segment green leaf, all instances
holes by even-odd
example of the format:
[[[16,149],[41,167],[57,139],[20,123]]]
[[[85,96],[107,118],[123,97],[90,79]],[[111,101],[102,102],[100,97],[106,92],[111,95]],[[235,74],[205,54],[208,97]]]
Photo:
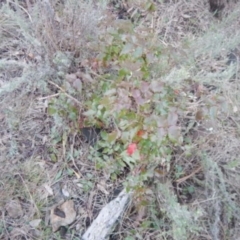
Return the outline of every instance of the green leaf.
[[[53,106],[50,105],[47,110],[49,115],[55,115],[53,114],[57,113],[57,109]]]
[[[120,129],[125,130],[125,129],[127,126],[128,125],[128,121],[123,119],[121,121],[120,119],[119,127]]]
[[[124,32],[126,33],[128,32],[132,32],[133,26],[132,22],[129,20],[117,19],[114,24],[116,26],[114,27],[118,29],[120,34]]]
[[[129,54],[132,52],[134,47],[133,44],[128,43],[126,44],[125,44],[120,54],[120,55]]]
[[[110,110],[112,106],[113,108],[112,102],[110,97],[104,97],[100,102],[101,106],[104,107],[109,110],[109,108]]]
[[[109,133],[107,138],[107,142],[110,143],[114,143],[118,137],[118,132],[116,131],[112,131],[114,132]]]
[[[134,135],[135,137],[137,133],[139,129],[139,127],[138,126],[134,127],[130,126],[132,127],[128,128],[129,138],[131,141],[134,137]]]
[[[121,147],[119,143],[117,143],[113,146],[114,150],[115,151],[119,151]]]
[[[154,134],[149,134],[149,137],[152,142],[156,142],[158,139],[156,135]]]
[[[100,133],[101,137],[103,140],[107,140],[108,136],[107,132],[105,131],[101,131]],[[99,141],[99,145],[101,142],[103,141]]]
[[[136,162],[136,160],[132,157],[126,155],[123,157],[123,161],[131,168],[133,168],[133,167]]]
[[[234,160],[233,160],[227,163],[227,167],[230,168],[235,168],[239,166],[240,164],[240,159],[236,159]]]
[[[52,153],[51,152],[50,157],[52,162],[57,162],[57,158],[56,154]]]
[[[117,175],[114,173],[112,173],[111,176],[111,180],[113,180],[113,181],[117,180]]]
[[[130,139],[130,135],[128,131],[125,131],[121,133],[121,139],[124,143],[129,141]]]
[[[85,112],[84,111],[84,116],[94,116],[96,113],[96,111],[95,111],[91,109],[89,110]]]
[[[125,69],[120,69],[118,73],[119,78],[123,79],[124,78],[128,75],[129,75],[129,72]]]
[[[70,168],[67,168],[67,174],[70,176],[72,176],[74,172],[74,170]]]
[[[103,94],[106,96],[115,95],[117,92],[115,88],[113,88],[108,90]],[[105,98],[107,97],[103,98],[101,102],[105,101],[104,100],[104,99],[108,99],[110,98]],[[103,104],[103,103],[102,102],[102,104]]]
[[[129,236],[125,238],[123,239],[125,240],[135,240],[137,238]]]
[[[159,127],[157,131],[158,139],[159,140],[163,140],[163,138],[165,138],[167,134],[167,132],[165,128],[161,127]]]
[[[156,10],[155,6],[152,2],[148,2],[146,5],[146,10],[149,10],[147,11],[152,12]]]
[[[63,173],[62,168],[57,174],[55,177],[55,180],[59,180],[62,175],[62,171]]]
[[[133,57],[138,58],[142,56],[143,52],[143,51],[142,47],[137,47],[133,54]]]

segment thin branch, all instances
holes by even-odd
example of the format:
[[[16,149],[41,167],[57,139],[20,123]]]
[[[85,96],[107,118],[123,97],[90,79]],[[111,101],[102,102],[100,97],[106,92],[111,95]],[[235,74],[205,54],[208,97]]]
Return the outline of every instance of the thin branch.
[[[65,90],[55,83],[49,80],[48,83],[50,83],[50,84],[55,86],[56,87],[60,90],[61,90],[63,94],[64,94],[69,98],[75,102],[80,105],[82,105],[82,103],[75,98],[68,94]]]
[[[176,181],[177,184],[179,184],[185,181],[190,178],[197,173],[203,168],[201,166],[199,167],[190,174],[177,180]]]
[[[60,95],[60,93],[55,93],[57,94],[53,94],[48,96],[38,98],[38,100],[45,100],[51,98],[56,97]]]

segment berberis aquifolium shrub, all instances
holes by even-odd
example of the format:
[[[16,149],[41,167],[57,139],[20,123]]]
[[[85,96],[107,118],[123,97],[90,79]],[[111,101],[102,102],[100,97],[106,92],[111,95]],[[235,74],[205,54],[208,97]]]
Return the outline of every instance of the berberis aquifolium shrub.
[[[106,66],[104,70],[105,72],[92,86],[94,92],[87,103],[87,110],[84,114],[89,123],[100,122],[109,130],[101,133],[102,139],[99,143],[100,147],[104,147],[106,153],[114,154],[113,158],[105,159],[106,164],[115,165],[114,172],[119,170],[127,165],[132,168],[141,164],[156,166],[162,163],[162,158],[169,158],[171,144],[182,144],[182,139],[181,130],[178,124],[178,116],[182,110],[179,101],[181,97],[172,87],[160,80],[160,78],[156,79],[152,76],[152,69],[158,62],[161,56],[161,49],[146,41],[139,33],[135,32],[131,23],[127,21],[123,22],[116,22],[115,30],[110,30],[109,34],[104,40],[108,42],[103,53],[98,56],[102,66]],[[131,146],[134,146],[134,150],[124,151],[124,149],[132,149]]]
[[[205,97],[202,88],[191,80],[191,74],[178,58],[171,47],[165,46],[157,39],[155,35],[150,33],[148,28],[135,28],[133,23],[127,20],[114,20],[108,28],[107,33],[100,37],[99,45],[94,47],[99,53],[97,57],[90,62],[89,76],[90,82],[84,81],[81,93],[85,110],[78,114],[75,102],[71,107],[71,101],[67,101],[68,96],[62,96],[65,108],[60,111],[57,99],[50,102],[49,113],[60,121],[74,121],[74,129],[79,131],[78,126],[101,128],[101,138],[89,159],[96,161],[96,166],[108,172],[112,179],[116,179],[118,175],[127,169],[136,173],[132,182],[135,187],[143,186],[143,182],[153,175],[156,168],[163,166],[167,173],[171,168],[173,152],[178,148],[192,148],[183,140],[193,123],[206,117],[215,118],[219,101],[218,96]],[[193,121],[187,124],[184,120],[190,113],[193,117]],[[204,102],[203,108],[197,101],[201,96]],[[79,114],[83,116],[76,125]]]
[[[131,21],[123,20],[106,21],[104,25],[106,32],[100,36],[99,43],[93,46],[98,56],[85,62],[84,77],[80,94],[83,100],[79,112],[76,102],[71,106],[71,102],[67,95],[55,100],[51,104],[52,114],[58,121],[71,122],[69,131],[81,131],[81,127],[89,127],[101,129],[100,138],[88,158],[95,163],[96,169],[104,172],[112,181],[124,178],[128,190],[134,190],[141,205],[151,205],[152,219],[159,218],[159,214],[167,217],[166,223],[172,222],[174,239],[188,239],[188,229],[191,233],[197,229],[191,224],[201,215],[201,211],[197,214],[188,210],[186,206],[181,206],[173,192],[169,191],[170,187],[166,185],[161,186],[161,190],[167,201],[160,210],[155,206],[158,200],[154,199],[154,194],[157,195],[159,190],[154,189],[160,180],[155,178],[157,174],[164,176],[169,175],[170,182],[180,178],[186,175],[181,165],[175,161],[175,155],[189,156],[196,149],[196,145],[189,136],[190,131],[197,123],[208,119],[213,120],[217,116],[219,109],[223,107],[228,108],[223,97],[214,92],[210,93],[204,86],[195,79],[195,74],[200,70],[191,51],[191,46],[186,40],[181,50],[176,51],[171,45],[163,44],[155,34],[151,32],[149,27],[135,27]],[[194,191],[194,185],[184,189],[186,195]],[[146,203],[146,197],[150,193],[152,199]],[[157,221],[153,221],[158,229]],[[152,181],[157,184],[151,186]]]

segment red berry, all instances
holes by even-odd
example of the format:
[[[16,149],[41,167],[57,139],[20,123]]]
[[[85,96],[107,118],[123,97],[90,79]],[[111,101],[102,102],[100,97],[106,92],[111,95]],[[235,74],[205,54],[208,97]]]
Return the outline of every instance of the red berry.
[[[132,143],[128,145],[130,146],[127,147],[127,152],[130,157],[137,149],[137,144],[136,143]]]

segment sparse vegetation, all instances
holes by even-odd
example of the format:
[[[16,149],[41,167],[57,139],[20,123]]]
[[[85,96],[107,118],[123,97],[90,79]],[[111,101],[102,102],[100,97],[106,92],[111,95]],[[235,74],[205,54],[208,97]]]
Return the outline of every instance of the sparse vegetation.
[[[0,179],[0,239],[79,239],[102,208],[120,192],[123,187],[134,192],[134,199],[109,239],[138,239],[236,239],[239,234],[240,189],[239,166],[240,141],[239,130],[239,46],[240,42],[239,25],[240,4],[233,4],[221,10],[221,20],[210,13],[207,1],[153,1],[149,0],[129,1],[90,1],[68,0],[64,1],[3,1],[0,6],[0,102],[0,122],[1,126],[0,153],[1,174]],[[50,209],[68,199],[73,199],[77,216],[74,223],[55,232],[51,228]],[[57,207],[60,217],[63,210]]]

